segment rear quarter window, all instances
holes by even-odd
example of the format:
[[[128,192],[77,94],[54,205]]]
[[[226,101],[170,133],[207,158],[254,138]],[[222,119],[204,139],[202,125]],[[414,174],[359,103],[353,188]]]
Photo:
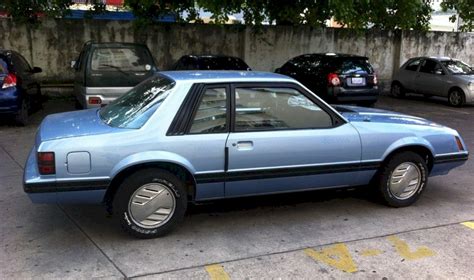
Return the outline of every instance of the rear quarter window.
[[[109,48],[101,47],[93,50],[91,61],[91,69],[95,71],[112,71],[116,70],[137,72],[142,71],[151,71],[153,64],[153,60],[149,52],[145,47],[136,46],[134,47],[113,47]]]

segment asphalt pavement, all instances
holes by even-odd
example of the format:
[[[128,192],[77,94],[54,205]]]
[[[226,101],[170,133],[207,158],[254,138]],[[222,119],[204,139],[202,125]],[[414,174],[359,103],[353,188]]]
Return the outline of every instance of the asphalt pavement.
[[[414,206],[399,209],[389,208],[372,201],[364,192],[355,190],[323,191],[220,201],[201,205],[191,206],[182,226],[166,237],[149,240],[135,239],[122,232],[115,220],[101,206],[79,205],[46,205],[32,204],[22,189],[22,173],[27,154],[32,145],[37,127],[44,116],[50,113],[73,110],[73,102],[67,99],[47,101],[44,109],[33,114],[31,124],[25,127],[17,127],[7,121],[0,122],[0,200],[3,221],[0,225],[0,279],[43,279],[74,278],[79,279],[102,278],[108,279],[131,278],[166,279],[268,279],[273,278],[290,279],[294,278],[307,279],[473,279],[472,265],[474,258],[474,195],[473,178],[474,164],[472,159],[448,175],[430,178],[427,189],[420,200]],[[376,107],[424,117],[456,129],[461,133],[468,147],[474,150],[474,107],[451,108],[443,100],[414,97],[401,100],[383,96]]]

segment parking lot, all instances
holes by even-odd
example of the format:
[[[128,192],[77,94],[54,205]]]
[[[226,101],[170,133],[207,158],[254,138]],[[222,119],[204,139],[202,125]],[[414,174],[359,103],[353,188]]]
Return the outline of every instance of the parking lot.
[[[73,100],[56,98],[48,101],[43,109],[32,116],[32,121],[27,127],[17,127],[7,121],[0,124],[0,199],[3,221],[0,225],[0,278],[112,278],[186,279],[190,277],[204,279],[320,278],[325,279],[355,278],[372,279],[472,279],[472,261],[474,257],[474,197],[473,178],[474,164],[472,159],[446,176],[432,177],[423,196],[414,206],[399,209],[389,208],[374,202],[363,190],[323,191],[229,200],[201,205],[191,206],[182,226],[166,237],[148,240],[133,239],[124,233],[102,207],[83,205],[40,205],[31,203],[22,189],[23,166],[34,139],[37,127],[46,114],[75,109]],[[469,149],[474,149],[474,131],[473,126],[474,106],[455,108],[447,106],[444,100],[411,97],[403,100],[382,96],[376,107],[423,117],[459,130]]]

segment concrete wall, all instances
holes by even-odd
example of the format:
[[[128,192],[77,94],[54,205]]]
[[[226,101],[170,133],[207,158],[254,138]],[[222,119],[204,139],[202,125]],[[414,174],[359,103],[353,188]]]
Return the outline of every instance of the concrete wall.
[[[318,52],[341,52],[368,56],[382,81],[388,81],[396,69],[409,57],[425,55],[433,56],[438,55],[456,57],[474,65],[474,34],[468,33],[430,32],[426,33],[412,32],[396,32],[368,31],[362,34],[357,34],[351,30],[343,29],[316,29],[304,26],[299,27],[267,26],[256,32],[252,28],[238,25],[225,26],[183,24],[162,24],[153,26],[144,30],[135,30],[131,22],[121,21],[69,20],[48,20],[36,28],[30,28],[24,25],[18,25],[7,19],[0,19],[0,48],[14,49],[23,54],[32,64],[44,68],[43,79],[52,82],[69,82],[72,78],[73,74],[69,67],[71,61],[77,57],[85,41],[92,40],[103,42],[115,41],[122,42],[138,42],[147,44],[161,69],[167,69],[183,54],[224,54],[242,57],[254,70],[272,71],[294,56],[305,53]]]

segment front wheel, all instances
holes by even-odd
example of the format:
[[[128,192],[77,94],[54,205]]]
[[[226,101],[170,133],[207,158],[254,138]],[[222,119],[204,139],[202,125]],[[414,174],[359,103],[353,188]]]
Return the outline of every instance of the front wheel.
[[[455,89],[451,91],[448,96],[448,101],[451,106],[457,107],[461,107],[465,102],[465,97],[464,93],[460,90],[459,89]]]
[[[427,183],[428,175],[428,168],[426,163],[420,155],[412,152],[403,152],[392,157],[382,168],[377,181],[377,187],[380,198],[388,205],[394,207],[406,207],[416,202],[419,198]]]
[[[114,213],[118,214],[118,218],[123,229],[132,235],[139,238],[152,238],[162,236],[166,234],[176,227],[183,220],[187,205],[187,196],[184,185],[175,175],[167,171],[158,169],[146,169],[137,172],[128,177],[120,186],[114,200]]]

